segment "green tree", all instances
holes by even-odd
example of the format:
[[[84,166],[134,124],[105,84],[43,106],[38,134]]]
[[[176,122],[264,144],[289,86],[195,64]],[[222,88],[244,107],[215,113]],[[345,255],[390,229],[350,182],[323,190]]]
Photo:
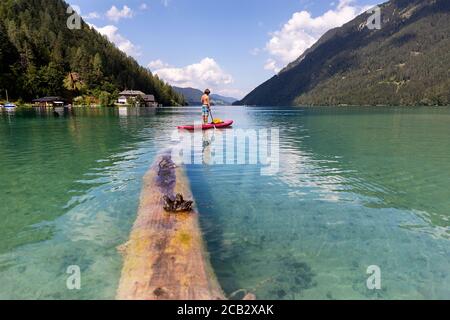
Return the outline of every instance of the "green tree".
[[[116,100],[114,94],[104,91],[102,91],[99,95],[99,102],[101,106],[113,106]]]
[[[64,88],[69,91],[73,91],[73,92],[78,94],[83,92],[86,88],[85,84],[84,83],[81,79],[79,74],[74,72],[70,72],[64,79],[63,82]]]
[[[142,91],[149,94],[154,94],[158,101],[164,104],[174,103],[179,104],[183,103],[179,96],[164,89],[164,84],[134,60],[119,50],[110,42],[87,24],[83,23],[81,30],[69,30],[66,26],[67,13],[66,15],[67,3],[61,0],[1,0],[0,5],[0,85],[10,92],[13,99],[21,98],[28,100],[40,95],[54,94],[69,97],[96,92],[99,96],[103,90],[111,94],[128,88]],[[69,78],[69,74],[78,74],[76,79]]]
[[[48,66],[42,68],[40,72],[41,76],[41,80],[43,84],[40,88],[44,87],[42,91],[46,96],[55,96],[60,94],[63,90],[63,86],[64,74],[61,66],[54,62],[50,62]]]

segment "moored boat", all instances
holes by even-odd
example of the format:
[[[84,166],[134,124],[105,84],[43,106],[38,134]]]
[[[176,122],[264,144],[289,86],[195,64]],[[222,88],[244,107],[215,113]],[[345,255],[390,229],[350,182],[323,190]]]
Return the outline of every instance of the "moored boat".
[[[11,103],[6,103],[4,106],[5,109],[13,109],[17,107],[15,104]]]
[[[9,91],[5,90],[6,94],[6,102],[4,106],[2,107],[5,109],[15,109],[17,106],[14,104],[9,102],[8,92]]]

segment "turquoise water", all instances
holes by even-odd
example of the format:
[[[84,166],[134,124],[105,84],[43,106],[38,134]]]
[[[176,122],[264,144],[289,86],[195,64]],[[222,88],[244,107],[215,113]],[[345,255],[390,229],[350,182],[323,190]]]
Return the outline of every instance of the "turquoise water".
[[[279,128],[279,171],[273,176],[263,176],[259,164],[187,165],[188,174],[201,216],[201,222],[213,266],[226,293],[230,295],[240,290],[254,292],[260,299],[450,299],[450,197],[450,109],[444,108],[314,108],[254,108],[231,107],[215,109],[215,117],[236,119],[235,129]],[[0,220],[0,299],[113,299],[120,275],[121,258],[115,248],[126,241],[136,214],[142,177],[159,151],[172,144],[172,128],[199,118],[198,110],[175,108],[155,112],[132,109],[108,109],[80,110],[56,115],[42,111],[19,111],[0,114]],[[68,291],[66,268],[71,265],[79,265],[82,273],[81,290]],[[367,267],[378,265],[381,271],[381,290],[367,290]],[[199,154],[207,159],[210,148],[218,144],[220,134],[211,132],[212,145]],[[236,150],[244,149],[241,141]]]

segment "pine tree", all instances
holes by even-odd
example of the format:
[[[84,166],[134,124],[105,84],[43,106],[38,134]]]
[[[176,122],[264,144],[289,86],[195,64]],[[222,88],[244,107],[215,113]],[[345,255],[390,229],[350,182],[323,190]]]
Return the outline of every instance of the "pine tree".
[[[183,100],[178,96],[165,89],[165,85],[134,60],[119,50],[110,42],[96,31],[83,22],[81,30],[70,30],[66,27],[67,13],[66,15],[67,4],[60,0],[1,0],[0,5],[0,88],[8,89],[12,99],[20,99],[29,100],[41,95],[61,95],[69,98],[81,94],[99,94],[105,91],[114,96],[120,91],[126,89],[140,90],[155,95],[159,102],[165,104],[182,104]]]

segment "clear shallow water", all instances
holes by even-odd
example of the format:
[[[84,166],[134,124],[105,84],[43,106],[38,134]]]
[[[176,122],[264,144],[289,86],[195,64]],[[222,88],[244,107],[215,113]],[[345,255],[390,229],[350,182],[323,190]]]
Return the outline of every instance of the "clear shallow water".
[[[244,288],[263,299],[337,299],[350,298],[417,299],[450,299],[450,200],[448,193],[450,182],[450,110],[443,108],[414,109],[358,108],[279,109],[234,107],[215,111],[215,117],[236,119],[235,129],[280,128],[280,172],[273,176],[262,176],[259,165],[188,165],[187,170],[201,215],[201,223],[214,268],[227,295]],[[170,144],[171,128],[199,117],[196,109],[170,109],[154,113],[119,110],[75,110],[76,114],[56,117],[48,113],[20,112],[0,115],[0,187],[2,191],[0,209],[0,298],[68,298],[85,299],[114,298],[121,267],[121,258],[115,247],[126,241],[137,210],[142,178],[158,151]],[[69,291],[66,287],[66,267],[79,264],[82,271],[82,291]],[[366,268],[371,265],[379,265],[382,275],[382,291],[371,291],[366,288]]]

